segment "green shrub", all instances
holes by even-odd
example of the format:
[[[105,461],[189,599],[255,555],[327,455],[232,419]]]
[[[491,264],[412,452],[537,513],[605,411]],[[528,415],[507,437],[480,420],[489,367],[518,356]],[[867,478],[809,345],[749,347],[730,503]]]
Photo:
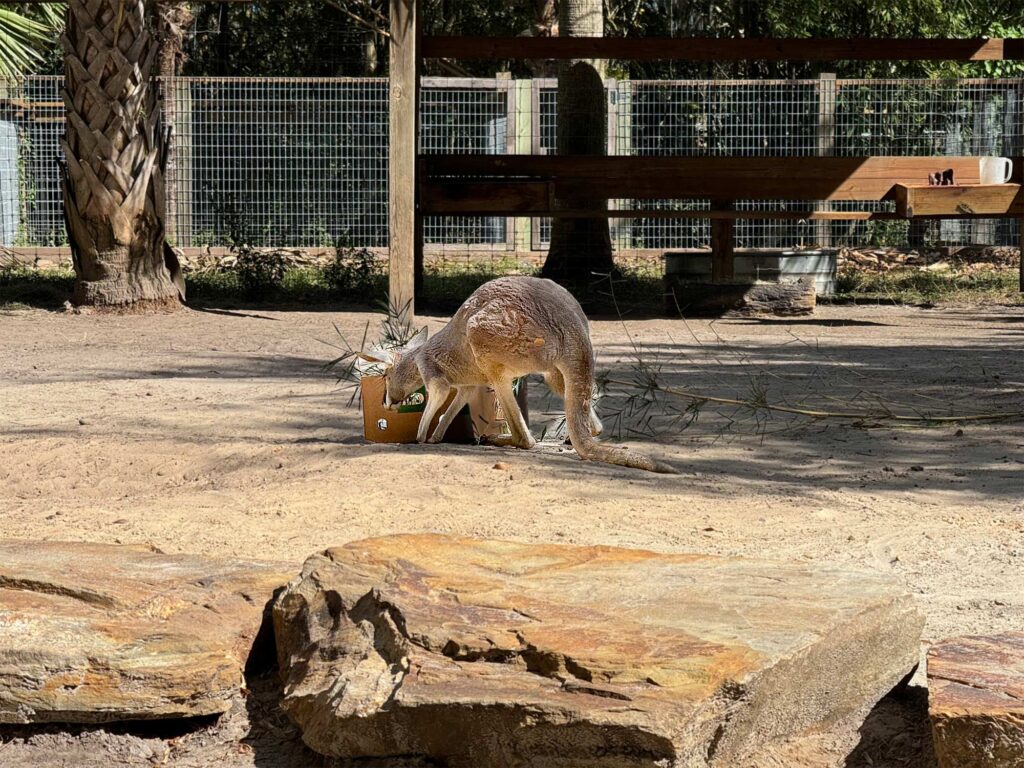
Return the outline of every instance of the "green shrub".
[[[336,298],[357,300],[368,304],[381,297],[384,289],[385,272],[383,263],[365,248],[354,248],[340,241],[335,244],[333,259],[323,268],[324,278],[332,295]]]
[[[284,255],[276,250],[261,251],[248,246],[242,246],[236,249],[236,263],[235,270],[244,295],[250,299],[265,299],[277,292],[283,280],[289,265]]]

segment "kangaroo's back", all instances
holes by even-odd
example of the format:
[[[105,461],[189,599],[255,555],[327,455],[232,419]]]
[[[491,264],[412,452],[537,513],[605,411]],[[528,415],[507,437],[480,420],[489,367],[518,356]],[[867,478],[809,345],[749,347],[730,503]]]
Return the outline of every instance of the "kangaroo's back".
[[[507,314],[510,321],[522,320],[525,327],[531,325],[565,333],[582,333],[589,336],[587,318],[577,300],[563,287],[548,279],[523,276],[508,276],[489,281],[476,290],[464,303],[453,318],[452,324],[464,323],[482,312]]]

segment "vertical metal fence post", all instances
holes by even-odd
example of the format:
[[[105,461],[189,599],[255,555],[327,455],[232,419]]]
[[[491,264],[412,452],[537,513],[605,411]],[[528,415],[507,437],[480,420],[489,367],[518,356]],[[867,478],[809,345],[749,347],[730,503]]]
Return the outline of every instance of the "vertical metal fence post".
[[[980,89],[979,98],[973,103],[972,138],[970,155],[989,156],[1000,154],[997,148],[1002,144],[998,136],[998,126],[994,124],[997,113],[996,106],[996,93],[989,86]],[[968,236],[964,239],[974,245],[996,245],[996,220],[986,219],[963,222],[962,227],[968,229]]]
[[[530,110],[531,130],[531,155],[544,155],[541,144],[541,114],[540,101],[541,81],[535,77],[531,82],[531,106]],[[542,251],[541,222],[541,217],[531,217],[531,251]]]
[[[1024,185],[1024,79],[1017,82],[1015,90],[1016,124],[1015,136],[1013,136],[1014,150],[1018,156],[1013,157],[1014,165],[1014,176],[1013,180]],[[1024,215],[1017,219],[1018,226],[1017,241],[1019,252],[1019,291],[1024,293]]]
[[[619,96],[618,87],[618,81],[609,78],[605,80],[607,133],[606,154],[612,156],[619,154],[618,137],[618,126],[619,122],[618,111]],[[623,219],[609,219],[608,221],[613,251],[618,250],[622,244],[621,232],[623,225]],[[621,207],[623,201],[615,200],[608,200],[609,205]]]
[[[192,246],[193,228],[192,224],[193,202],[192,182],[193,178],[193,144],[191,79],[175,77],[172,81],[173,86],[167,98],[174,103],[174,132],[172,138],[173,143],[166,182],[168,189],[167,199],[168,217],[168,233],[178,248]]]
[[[836,136],[836,120],[837,82],[835,73],[821,73],[817,85],[818,97],[817,144],[817,155],[822,156],[831,156],[835,154]],[[831,228],[831,222],[827,220],[817,222],[816,230],[816,238],[820,246],[828,247],[832,245]],[[822,200],[815,208],[820,211],[831,211],[831,203]]]

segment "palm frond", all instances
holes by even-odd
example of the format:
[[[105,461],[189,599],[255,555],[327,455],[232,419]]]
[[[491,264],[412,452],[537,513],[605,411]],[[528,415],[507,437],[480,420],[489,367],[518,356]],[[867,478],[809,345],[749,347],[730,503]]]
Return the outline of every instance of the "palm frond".
[[[25,74],[43,59],[41,51],[47,44],[52,44],[63,24],[63,5],[55,3],[36,5],[31,15],[9,8],[0,8],[0,79],[17,79]]]

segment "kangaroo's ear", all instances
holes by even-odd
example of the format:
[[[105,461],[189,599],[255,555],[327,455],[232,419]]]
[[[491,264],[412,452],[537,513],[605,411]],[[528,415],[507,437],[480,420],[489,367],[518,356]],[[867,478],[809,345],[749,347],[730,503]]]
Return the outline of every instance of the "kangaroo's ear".
[[[377,348],[371,348],[370,350],[358,352],[356,355],[358,359],[373,364],[379,364],[388,365],[392,363],[392,356],[388,350]]]
[[[423,326],[409,341],[406,346],[406,349],[413,349],[422,345],[427,340],[428,334],[428,330],[427,326]]]

